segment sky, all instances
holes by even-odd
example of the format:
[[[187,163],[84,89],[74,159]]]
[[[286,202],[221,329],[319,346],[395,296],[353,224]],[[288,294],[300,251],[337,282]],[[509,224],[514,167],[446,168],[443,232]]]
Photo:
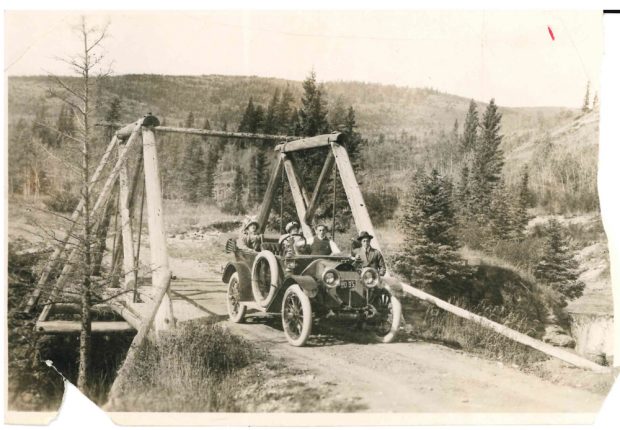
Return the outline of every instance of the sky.
[[[86,13],[89,24],[109,23],[109,35],[104,44],[106,61],[111,62],[114,74],[141,73],[184,75],[218,74],[231,75],[251,75],[303,80],[313,68],[319,81],[350,80],[415,87],[428,87],[482,101],[494,98],[500,106],[582,106],[587,80],[592,81],[592,93],[597,92],[603,48],[602,13],[593,11],[489,11],[485,12],[423,11],[375,11],[290,11],[132,12]],[[5,73],[9,75],[69,74],[71,70],[57,58],[65,58],[78,50],[77,39],[72,29],[80,15],[63,12],[5,12]]]

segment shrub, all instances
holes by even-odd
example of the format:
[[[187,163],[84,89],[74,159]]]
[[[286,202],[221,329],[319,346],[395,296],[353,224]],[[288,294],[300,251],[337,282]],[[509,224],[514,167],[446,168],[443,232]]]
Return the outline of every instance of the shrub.
[[[57,191],[51,194],[48,198],[45,203],[48,209],[55,212],[64,213],[69,213],[74,211],[78,205],[80,200],[80,196],[66,189],[65,190]]]

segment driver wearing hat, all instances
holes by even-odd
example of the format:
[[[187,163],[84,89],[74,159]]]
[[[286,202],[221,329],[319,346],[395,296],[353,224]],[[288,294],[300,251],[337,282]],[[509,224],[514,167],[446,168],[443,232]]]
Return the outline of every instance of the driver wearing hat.
[[[282,255],[294,255],[294,247],[295,241],[304,236],[299,232],[300,228],[299,223],[295,221],[291,221],[286,225],[285,229],[286,233],[282,235],[279,239],[278,243],[280,244]]]
[[[361,243],[361,247],[357,248],[352,251],[352,256],[362,261],[363,267],[371,267],[377,270],[380,276],[384,276],[386,272],[386,267],[384,259],[380,251],[374,248],[370,245],[370,241],[374,237],[365,231],[361,231],[356,240]]]

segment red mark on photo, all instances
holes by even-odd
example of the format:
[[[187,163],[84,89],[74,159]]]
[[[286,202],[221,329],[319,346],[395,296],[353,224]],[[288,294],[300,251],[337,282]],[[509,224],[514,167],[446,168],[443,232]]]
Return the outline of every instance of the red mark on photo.
[[[550,26],[547,26],[549,34],[553,42],[555,39],[555,37],[553,32]]]

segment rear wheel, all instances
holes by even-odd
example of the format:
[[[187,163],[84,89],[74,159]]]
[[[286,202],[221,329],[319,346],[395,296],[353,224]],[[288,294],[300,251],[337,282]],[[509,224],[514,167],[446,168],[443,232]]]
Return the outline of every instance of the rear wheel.
[[[229,280],[227,292],[227,308],[230,320],[236,323],[242,322],[244,318],[247,307],[240,303],[240,294],[239,290],[240,286],[239,281],[239,277],[237,272],[232,274]]]
[[[282,323],[285,335],[289,343],[294,346],[303,346],[310,335],[312,327],[312,310],[310,301],[308,297],[297,284],[292,284],[286,291],[282,303]]]
[[[378,313],[378,317],[369,325],[377,341],[385,343],[389,343],[393,341],[399,329],[402,309],[400,301],[388,291],[384,289],[379,289],[374,293],[370,303],[374,306]]]

